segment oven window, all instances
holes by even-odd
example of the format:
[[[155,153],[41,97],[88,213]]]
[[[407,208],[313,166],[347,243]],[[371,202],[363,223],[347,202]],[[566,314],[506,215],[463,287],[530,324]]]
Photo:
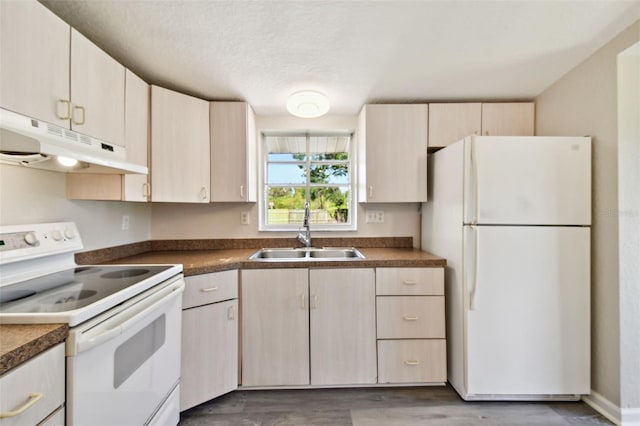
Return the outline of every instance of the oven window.
[[[141,330],[117,348],[114,355],[114,389],[116,389],[124,382],[147,360],[152,357],[157,350],[162,347],[165,341],[166,327],[166,316],[163,314],[147,326]]]

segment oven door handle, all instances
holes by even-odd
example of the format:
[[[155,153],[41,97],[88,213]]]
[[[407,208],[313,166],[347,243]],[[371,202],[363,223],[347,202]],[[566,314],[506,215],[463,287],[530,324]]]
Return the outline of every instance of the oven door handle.
[[[105,322],[94,327],[87,333],[81,333],[76,339],[76,347],[75,354],[81,353],[99,345],[121,334],[144,318],[152,311],[156,309],[170,298],[174,297],[174,293],[183,291],[185,286],[184,280],[180,279],[174,283],[162,289],[156,293],[146,298],[129,308],[117,314]]]

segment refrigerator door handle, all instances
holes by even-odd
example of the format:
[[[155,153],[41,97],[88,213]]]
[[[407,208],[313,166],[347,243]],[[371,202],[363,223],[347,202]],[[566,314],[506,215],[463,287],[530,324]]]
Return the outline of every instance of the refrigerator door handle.
[[[478,191],[479,187],[478,182],[478,165],[476,147],[477,144],[474,137],[465,138],[464,159],[465,166],[464,169],[464,220],[464,224],[476,225],[478,222]]]
[[[468,231],[467,234],[467,253],[466,257],[468,261],[468,268],[467,268],[465,280],[467,284],[467,290],[469,297],[469,310],[474,311],[476,308],[477,282],[478,256],[478,232],[476,226],[467,226]]]

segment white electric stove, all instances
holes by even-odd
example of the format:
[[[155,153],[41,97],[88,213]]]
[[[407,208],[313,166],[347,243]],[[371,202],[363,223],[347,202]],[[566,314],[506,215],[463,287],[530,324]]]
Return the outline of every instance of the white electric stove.
[[[68,323],[70,330],[66,344],[67,366],[67,425],[176,425],[179,419],[179,387],[181,332],[181,298],[184,285],[181,265],[75,265],[74,253],[82,249],[81,239],[74,222],[51,223],[0,227],[0,323]]]

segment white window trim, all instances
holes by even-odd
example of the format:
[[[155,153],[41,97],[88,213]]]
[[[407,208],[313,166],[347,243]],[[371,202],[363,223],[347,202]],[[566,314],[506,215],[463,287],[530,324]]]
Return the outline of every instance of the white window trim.
[[[268,131],[270,132],[259,131],[258,135],[259,141],[257,150],[259,159],[258,182],[258,213],[259,217],[258,224],[258,231],[275,232],[295,232],[301,230],[301,225],[269,225],[266,223],[267,197],[265,180],[267,167],[267,158],[264,143],[264,136],[286,134],[298,135],[305,134],[310,136],[317,135],[344,134],[347,132],[339,132],[327,130],[328,131],[303,132],[305,131]],[[351,140],[349,146],[349,158],[350,182],[349,187],[350,199],[349,206],[351,223],[330,225],[331,224],[311,224],[311,231],[335,232],[352,231],[357,231],[357,222],[358,210],[356,177],[357,179],[357,162],[355,158],[356,153],[355,138],[355,134],[351,132]]]

